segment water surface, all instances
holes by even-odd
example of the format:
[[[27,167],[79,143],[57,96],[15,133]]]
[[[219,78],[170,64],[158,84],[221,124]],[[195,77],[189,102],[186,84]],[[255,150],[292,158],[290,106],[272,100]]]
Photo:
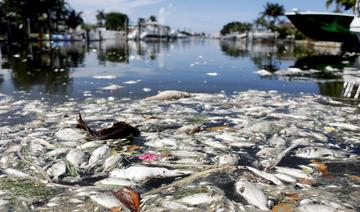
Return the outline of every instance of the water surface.
[[[224,92],[228,94],[237,91],[242,91],[251,89],[262,90],[276,90],[280,92],[296,94],[304,93],[319,94],[336,97],[340,97],[343,87],[343,80],[338,76],[320,75],[318,79],[281,79],[277,77],[260,77],[254,72],[263,68],[274,71],[294,66],[322,69],[328,66],[354,66],[355,58],[346,59],[342,56],[325,54],[304,48],[296,47],[292,44],[284,43],[275,43],[250,44],[243,42],[213,40],[209,39],[185,39],[176,41],[164,42],[137,42],[114,41],[87,43],[83,42],[75,43],[34,43],[21,47],[2,45],[1,51],[0,92],[24,98],[48,100],[52,102],[62,101],[69,98],[82,99],[89,96],[122,98],[129,97],[134,99],[152,95],[159,91],[173,89],[191,92],[200,92],[213,93]],[[111,85],[110,90],[103,89]]]

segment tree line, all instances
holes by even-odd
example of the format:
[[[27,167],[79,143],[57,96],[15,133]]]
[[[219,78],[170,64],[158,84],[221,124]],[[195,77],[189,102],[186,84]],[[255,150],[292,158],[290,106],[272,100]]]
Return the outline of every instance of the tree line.
[[[81,12],[75,11],[65,0],[3,0],[0,4],[0,30],[1,34],[11,33],[11,36],[22,38],[27,38],[29,35],[29,31],[39,33],[54,33],[72,29],[74,29],[84,22]]]

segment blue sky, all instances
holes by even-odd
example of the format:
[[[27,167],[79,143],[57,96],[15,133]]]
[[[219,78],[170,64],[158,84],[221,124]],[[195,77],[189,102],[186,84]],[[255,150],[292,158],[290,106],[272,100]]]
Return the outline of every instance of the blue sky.
[[[276,0],[272,1],[266,0],[67,0],[70,5],[77,10],[83,11],[87,22],[95,22],[96,10],[104,9],[106,12],[117,11],[125,13],[129,15],[130,19],[134,22],[140,17],[148,17],[153,14],[158,17],[162,23],[170,26],[174,29],[190,29],[197,32],[214,32],[218,31],[227,23],[233,21],[244,21],[251,22],[259,16],[259,14],[263,9],[266,2],[278,3],[283,5],[288,12],[295,8],[304,11],[331,11],[335,8],[326,9],[325,4],[325,0]]]

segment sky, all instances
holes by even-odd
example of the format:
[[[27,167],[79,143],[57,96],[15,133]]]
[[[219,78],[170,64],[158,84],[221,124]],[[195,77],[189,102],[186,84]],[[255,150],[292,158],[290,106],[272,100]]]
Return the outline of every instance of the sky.
[[[283,4],[287,11],[292,11],[294,7],[302,11],[331,11],[335,8],[325,8],[325,0],[235,0],[67,0],[71,7],[78,11],[82,11],[86,22],[91,23],[96,23],[96,10],[103,10],[106,12],[121,12],[127,14],[130,18],[132,24],[140,17],[148,18],[151,14],[157,16],[160,22],[169,26],[173,29],[186,29],[195,32],[204,32],[209,33],[221,31],[222,26],[232,21],[252,22],[257,18],[267,2]]]

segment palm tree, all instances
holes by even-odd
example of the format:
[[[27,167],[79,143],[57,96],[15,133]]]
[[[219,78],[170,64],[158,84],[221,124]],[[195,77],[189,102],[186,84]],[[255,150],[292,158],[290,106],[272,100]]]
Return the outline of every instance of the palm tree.
[[[85,22],[84,21],[82,17],[81,18],[82,12],[76,12],[75,10],[71,10],[68,15],[68,19],[66,21],[66,25],[71,29],[75,30],[77,27],[78,26]]]
[[[138,38],[140,38],[142,29],[142,27],[145,23],[147,21],[143,18],[139,18],[138,21]]]
[[[285,11],[284,7],[281,5],[277,3],[269,3],[268,1],[264,7],[264,11],[262,13],[262,17],[267,17],[268,19],[272,19],[272,21],[270,23],[271,26],[274,26],[279,17],[280,16],[284,15]]]
[[[350,10],[348,9],[354,8],[356,1],[357,0],[326,0],[325,4],[328,9],[332,4],[334,4],[335,2],[336,7],[335,12],[342,12],[341,9],[343,6],[345,10]]]
[[[97,24],[99,27],[103,27],[106,19],[106,12],[105,14],[104,10],[97,10],[96,18],[97,20]]]
[[[260,17],[256,19],[255,22],[256,27],[262,27],[266,28],[268,25],[264,17]]]
[[[157,17],[153,15],[152,14],[149,18],[150,21],[153,22],[157,22]]]

